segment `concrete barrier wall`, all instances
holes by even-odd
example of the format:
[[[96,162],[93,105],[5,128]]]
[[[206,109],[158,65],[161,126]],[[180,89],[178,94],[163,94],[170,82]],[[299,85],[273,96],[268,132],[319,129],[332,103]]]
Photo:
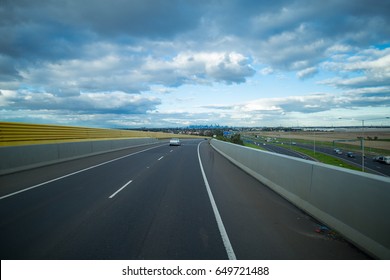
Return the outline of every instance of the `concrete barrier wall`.
[[[390,259],[390,178],[344,169],[306,160],[271,153],[216,140],[212,140],[211,144],[215,149],[244,170],[317,219],[337,231],[353,243],[374,257],[384,259]]]
[[[101,140],[78,142],[57,143],[36,145],[12,146],[0,147],[0,175],[6,174],[27,169],[67,160],[106,152],[136,146],[156,143],[159,141],[154,138],[133,138],[131,139],[109,140]]]

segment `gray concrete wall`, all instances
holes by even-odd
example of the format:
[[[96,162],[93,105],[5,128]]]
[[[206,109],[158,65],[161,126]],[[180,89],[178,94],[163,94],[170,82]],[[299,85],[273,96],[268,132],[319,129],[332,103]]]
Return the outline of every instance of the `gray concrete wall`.
[[[107,140],[86,141],[78,142],[56,143],[52,144],[0,147],[0,175],[2,175],[45,165],[85,156],[97,154],[136,146],[150,144],[158,142],[158,140],[154,138],[135,138],[133,139]]]
[[[214,148],[234,163],[296,205],[320,221],[337,231],[353,243],[375,257],[383,259],[390,259],[390,178],[345,169],[305,160],[258,150],[212,139],[211,143]]]

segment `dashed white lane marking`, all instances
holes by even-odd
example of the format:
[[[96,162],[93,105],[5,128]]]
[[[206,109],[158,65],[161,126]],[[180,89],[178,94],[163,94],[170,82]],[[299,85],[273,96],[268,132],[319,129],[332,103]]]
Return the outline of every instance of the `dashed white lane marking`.
[[[165,157],[163,156],[162,156],[157,160],[159,161]]]
[[[229,260],[236,260],[236,256],[233,249],[225,228],[214,199],[205,173],[203,167],[202,162],[200,157],[200,153],[199,148],[202,142],[198,144],[197,152],[201,170],[206,187],[210,202],[211,202],[212,207],[217,223],[222,239],[226,252],[228,256]]]
[[[132,183],[132,180],[131,180],[128,182],[114,193],[109,197],[111,199],[112,198],[126,187],[131,183]]]
[[[76,174],[95,168],[115,161],[128,157],[147,151],[153,149],[164,146],[165,144],[157,146],[156,146],[130,154],[117,158],[86,168],[65,175],[36,185],[31,186],[26,188],[0,197],[0,200],[22,193],[26,191],[31,190],[50,183],[57,181]]]

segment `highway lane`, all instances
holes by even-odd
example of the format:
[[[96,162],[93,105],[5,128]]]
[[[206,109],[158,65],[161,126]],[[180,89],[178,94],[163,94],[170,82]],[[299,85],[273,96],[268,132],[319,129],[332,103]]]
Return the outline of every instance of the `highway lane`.
[[[302,159],[311,159],[307,156],[302,154],[288,148],[270,144],[266,144],[268,145],[262,146],[266,149],[271,152],[273,152],[277,153],[294,157]]]
[[[333,149],[326,147],[316,146],[316,151],[322,153],[326,154],[330,156],[338,158],[350,164],[354,165],[359,168],[362,168],[362,158],[360,153],[354,153],[355,157],[353,158],[347,157],[346,153],[349,152],[344,150],[341,155],[335,153]],[[367,157],[365,160],[365,172],[383,176],[390,176],[390,165],[379,163],[374,161],[370,158]],[[302,154],[292,150],[289,148],[289,144],[287,144],[283,147],[278,145],[275,145],[270,143],[266,143],[266,145],[262,145],[262,143],[259,144],[268,151],[273,152],[280,154],[311,160],[311,158]],[[296,143],[296,146],[312,150],[314,150],[314,146],[312,145]],[[251,141],[250,142],[255,144],[259,142]]]
[[[34,185],[38,187],[4,198],[5,190],[0,201],[0,259],[227,259],[228,255],[219,224],[216,219],[200,166],[201,162],[229,241],[237,259],[364,259],[368,257],[345,241],[314,232],[318,226],[317,222],[215,152],[206,141],[186,140],[181,147],[170,147],[167,143],[115,152],[0,177],[1,188],[10,192]],[[48,180],[48,184],[36,185]],[[198,157],[198,147],[201,161]]]
[[[238,259],[367,259],[366,255],[337,235],[322,234],[315,232],[321,224],[264,185],[228,161],[222,156],[207,145],[201,144],[201,155],[204,168],[227,232],[229,235],[232,246]]]
[[[101,164],[108,163],[112,160],[114,160],[158,146],[166,146],[167,141],[161,141],[160,143],[144,146],[133,147],[116,151],[80,158],[76,160],[71,160],[55,164],[45,166],[40,168],[36,168],[17,173],[0,176],[0,198],[6,194],[10,193],[36,185],[63,177],[95,166]]]
[[[277,145],[275,145],[268,143],[267,144],[263,143],[255,142],[257,141],[245,140],[248,142],[252,144],[260,146],[264,149],[270,152],[272,152],[285,155],[294,157],[302,159],[314,160],[309,157],[305,155],[290,149],[286,147],[282,147]]]
[[[348,157],[347,154],[348,150],[342,150],[342,154],[337,154],[332,148],[317,146],[316,151],[338,158],[346,162],[356,166],[362,169],[362,157],[360,152],[354,152],[355,157],[353,158]],[[373,161],[372,158],[366,156],[364,162],[365,168],[365,172],[367,172],[383,176],[390,176],[390,165],[388,165]],[[298,143],[295,145],[305,148],[313,150],[315,146],[306,144],[300,144]]]
[[[185,141],[182,147],[171,147],[167,144],[84,171],[10,197],[0,199],[0,252],[2,259],[226,259],[227,257],[205,188],[197,157],[197,141]],[[34,178],[43,173],[42,169],[36,169]],[[130,183],[113,197],[108,198],[128,183]],[[23,176],[23,172],[14,176]]]

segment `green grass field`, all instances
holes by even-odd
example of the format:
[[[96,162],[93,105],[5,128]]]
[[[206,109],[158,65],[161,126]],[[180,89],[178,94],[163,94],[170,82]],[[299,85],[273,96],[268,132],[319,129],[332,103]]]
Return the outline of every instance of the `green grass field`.
[[[314,159],[319,162],[335,166],[346,168],[348,169],[360,171],[361,169],[342,160],[338,158],[321,153],[317,152],[315,154],[313,150],[312,150],[299,147],[295,146],[292,146],[288,148],[290,148],[295,151]],[[265,150],[263,147],[248,143],[245,143],[245,146],[261,150]]]

